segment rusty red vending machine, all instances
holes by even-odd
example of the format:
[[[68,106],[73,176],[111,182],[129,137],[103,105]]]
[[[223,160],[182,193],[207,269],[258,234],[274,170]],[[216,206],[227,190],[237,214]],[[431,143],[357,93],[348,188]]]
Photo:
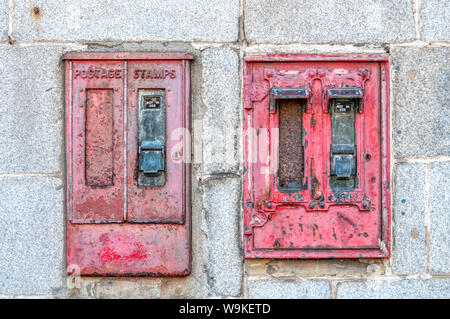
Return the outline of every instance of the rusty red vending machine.
[[[190,61],[193,57],[185,53],[92,53],[68,53],[64,55],[66,80],[66,166],[67,188],[67,257],[68,273],[78,272],[82,275],[127,276],[184,276],[190,273],[191,226],[190,207]]]
[[[363,55],[334,55],[256,54],[245,56],[244,85],[244,149],[245,155],[244,196],[244,246],[246,258],[345,258],[390,257],[390,184],[389,73],[388,58],[385,54]]]

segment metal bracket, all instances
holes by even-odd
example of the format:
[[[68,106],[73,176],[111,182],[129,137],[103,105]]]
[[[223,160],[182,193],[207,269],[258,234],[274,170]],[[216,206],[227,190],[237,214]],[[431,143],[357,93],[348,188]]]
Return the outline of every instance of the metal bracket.
[[[270,100],[269,109],[270,113],[275,113],[277,112],[275,100],[278,99],[297,99],[302,98],[309,99],[310,97],[311,91],[309,87],[272,87],[270,94]]]
[[[364,90],[363,88],[347,87],[340,88],[328,88],[325,92],[325,102],[323,106],[323,113],[329,113],[329,99],[360,99],[360,103],[358,109],[359,113],[363,113],[363,104]]]

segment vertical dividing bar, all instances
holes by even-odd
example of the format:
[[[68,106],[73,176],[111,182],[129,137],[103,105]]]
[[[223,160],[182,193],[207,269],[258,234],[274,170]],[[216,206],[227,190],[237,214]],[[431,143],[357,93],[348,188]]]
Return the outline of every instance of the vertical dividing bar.
[[[127,113],[128,111],[128,91],[127,87],[128,79],[127,74],[128,66],[128,62],[124,60],[124,70],[123,83],[124,81],[123,90],[124,90],[123,95],[124,100],[123,111],[123,119],[124,123],[123,124],[124,132],[123,136],[124,140],[123,146],[124,154],[123,153],[124,161],[124,170],[123,201],[123,220],[127,222],[127,187],[128,183],[127,178],[127,151],[128,129]]]

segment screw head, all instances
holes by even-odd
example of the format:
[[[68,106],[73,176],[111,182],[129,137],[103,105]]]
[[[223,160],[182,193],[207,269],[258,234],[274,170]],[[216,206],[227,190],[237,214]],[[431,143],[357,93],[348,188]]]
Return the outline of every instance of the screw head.
[[[309,204],[309,207],[313,208],[315,206],[315,202],[313,201],[312,200]]]
[[[323,202],[320,202],[320,207],[323,207],[321,208],[325,207],[325,202],[321,201]]]
[[[267,204],[267,207],[271,208],[272,206],[272,202],[269,201]]]

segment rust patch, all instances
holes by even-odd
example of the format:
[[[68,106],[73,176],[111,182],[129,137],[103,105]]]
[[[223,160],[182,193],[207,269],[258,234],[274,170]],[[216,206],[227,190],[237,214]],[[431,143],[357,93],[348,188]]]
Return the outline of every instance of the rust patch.
[[[281,247],[281,243],[279,238],[276,238],[273,244],[273,245],[275,248],[279,248]]]
[[[39,20],[42,16],[42,11],[39,6],[36,5],[31,8],[31,15],[33,19]]]
[[[407,74],[409,78],[413,80],[414,79],[417,77],[417,71],[415,70],[410,70]]]
[[[272,265],[268,265],[266,271],[268,275],[274,275],[272,274],[276,273],[277,269],[273,266]]]
[[[316,124],[316,120],[314,116],[314,114],[312,114],[310,120],[310,127],[314,128]]]
[[[258,201],[257,205],[257,209],[261,209],[261,208],[264,204],[265,201],[270,198],[270,187],[268,184],[266,187],[266,194]]]
[[[296,183],[296,187],[300,186],[304,175],[304,151],[302,143],[302,121],[303,111],[302,113],[303,103],[298,99],[291,100],[279,100],[279,166],[278,175],[280,187],[287,188],[290,183]]]
[[[312,178],[311,182],[312,196],[315,200],[317,200],[321,199],[322,195],[322,193],[320,190],[320,183],[317,177],[314,175]]]

